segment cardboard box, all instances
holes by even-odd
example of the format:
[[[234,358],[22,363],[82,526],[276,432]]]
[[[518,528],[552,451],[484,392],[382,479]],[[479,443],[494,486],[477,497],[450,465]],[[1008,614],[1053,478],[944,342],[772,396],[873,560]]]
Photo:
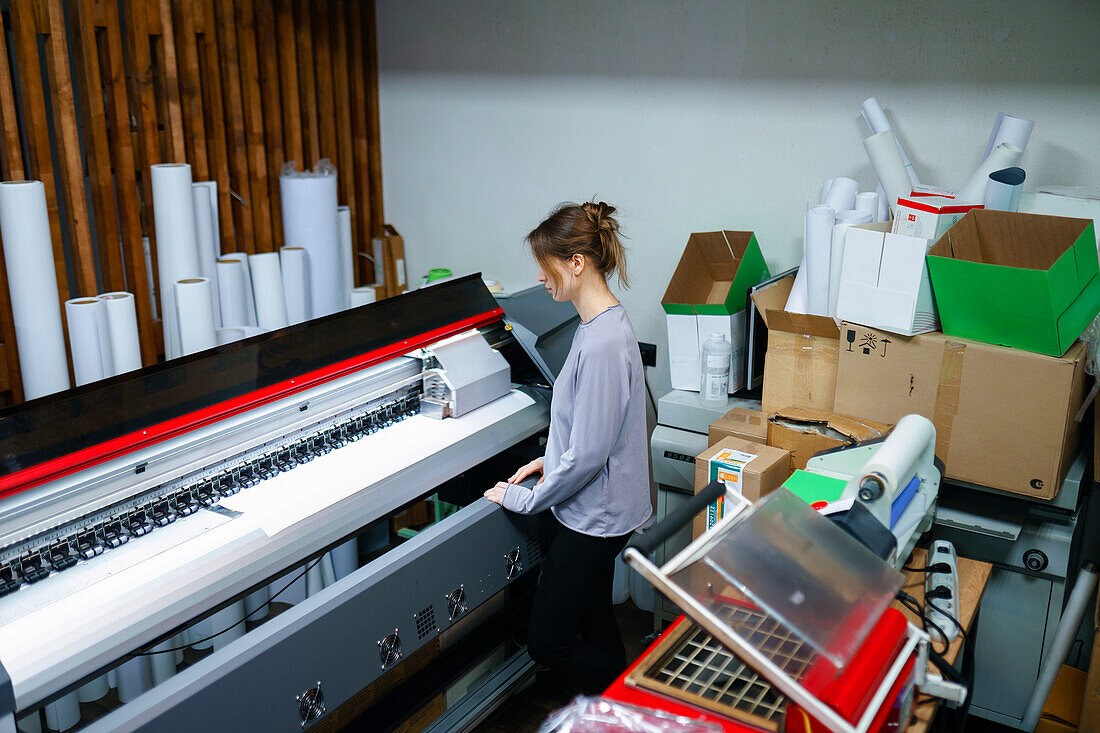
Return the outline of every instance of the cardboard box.
[[[834,320],[826,316],[788,313],[784,308],[794,282],[793,274],[755,292],[750,296],[768,328],[768,344],[761,401],[763,411],[769,413],[793,405],[829,411],[833,409],[837,362],[839,330]]]
[[[403,239],[392,225],[386,224],[384,228],[384,237],[372,239],[372,244],[374,264],[374,282],[384,289],[385,297],[392,297],[407,291],[408,286]]]
[[[933,195],[917,195],[898,199],[898,207],[893,220],[892,233],[936,241],[941,236],[970,210],[984,208],[983,204],[962,203],[955,200],[953,196]]]
[[[837,306],[837,318],[907,335],[939,330],[939,322],[926,261],[926,253],[932,242],[926,239],[889,232],[889,224],[885,222],[848,228],[844,243],[843,261]]]
[[[780,487],[791,473],[789,452],[763,444],[729,437],[723,439],[696,457],[695,464],[695,493],[699,492],[713,480],[721,480],[750,500],[755,501]],[[693,521],[693,539],[697,538],[721,518],[724,501],[720,500],[706,511],[696,515]]]
[[[1087,219],[1093,220],[1098,249],[1100,249],[1100,189],[1074,186],[1040,186],[1035,192],[1023,192],[1020,199],[1019,212]]]
[[[1086,684],[1086,673],[1067,665],[1062,665],[1044,705],[1035,729],[1035,733],[1073,733],[1078,730],[1079,717]]]
[[[713,446],[724,438],[730,437],[766,445],[768,423],[767,414],[761,411],[735,407],[709,426],[709,446]]]
[[[1064,357],[1053,357],[930,333],[908,338],[844,322],[836,394],[837,411],[894,424],[904,415],[916,412],[934,421],[937,431],[936,455],[945,462],[947,477],[1042,499],[1054,498],[1076,451],[1078,424],[1075,419],[1085,394],[1085,344],[1076,343]]]
[[[769,417],[768,436],[768,445],[790,452],[792,470],[805,469],[808,459],[823,451],[885,436],[889,432],[891,425],[831,412],[792,406],[778,411]]]
[[[1100,280],[1093,221],[998,211],[974,210],[966,215],[935,243],[928,253],[929,270],[944,332],[951,335],[1014,347],[1054,356],[1063,356],[1100,310]]]
[[[729,393],[737,392],[744,385],[747,289],[769,276],[768,269],[753,232],[719,231],[691,234],[662,300],[667,322],[671,382],[674,389],[698,391],[700,387],[701,347],[712,333],[723,333],[732,346],[729,386]]]

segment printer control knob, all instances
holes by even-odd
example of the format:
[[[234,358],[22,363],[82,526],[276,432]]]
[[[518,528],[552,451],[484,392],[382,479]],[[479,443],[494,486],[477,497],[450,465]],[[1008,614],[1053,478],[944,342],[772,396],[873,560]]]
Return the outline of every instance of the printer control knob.
[[[876,474],[871,474],[862,478],[859,486],[858,495],[859,499],[865,502],[873,501],[883,495],[885,488],[883,478]]]
[[[1046,555],[1041,550],[1035,549],[1028,549],[1023,556],[1023,561],[1026,568],[1034,572],[1039,572],[1046,569],[1049,561]]]

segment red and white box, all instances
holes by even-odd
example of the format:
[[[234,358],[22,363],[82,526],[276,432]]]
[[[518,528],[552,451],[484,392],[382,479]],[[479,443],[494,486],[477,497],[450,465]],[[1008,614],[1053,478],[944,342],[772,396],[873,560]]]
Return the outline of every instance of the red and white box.
[[[949,197],[941,196],[914,195],[907,198],[899,198],[893,222],[892,233],[915,237],[935,241],[970,210],[985,208],[982,204],[961,203]]]

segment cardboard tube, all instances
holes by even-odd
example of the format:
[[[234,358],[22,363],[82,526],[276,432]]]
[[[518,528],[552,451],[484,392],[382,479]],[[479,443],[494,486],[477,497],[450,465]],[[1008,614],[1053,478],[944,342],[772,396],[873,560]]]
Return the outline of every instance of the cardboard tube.
[[[996,147],[971,175],[959,190],[956,200],[960,202],[975,203],[984,203],[986,189],[988,185],[990,174],[996,171],[1012,167],[1016,165],[1022,153],[1021,149],[1009,143],[1002,143]]]
[[[829,302],[828,286],[829,282],[831,238],[836,212],[829,207],[819,206],[811,209],[806,213],[804,234],[807,305],[808,313],[815,315],[827,315]]]
[[[188,355],[216,347],[217,343],[212,299],[210,295],[211,281],[205,278],[186,278],[174,283],[181,351],[181,356]]]
[[[279,256],[273,252],[249,255],[249,268],[251,272],[253,292],[255,298],[257,318],[259,327],[269,330],[274,330],[288,326],[288,321]]]
[[[110,347],[114,366],[114,374],[121,374],[141,369],[142,365],[134,294],[126,292],[112,292],[99,295],[98,298],[104,303]]]
[[[175,306],[175,282],[184,279],[201,277],[198,251],[191,172],[188,164],[158,164],[151,166],[151,173],[156,240],[158,275],[161,304],[160,310],[164,331],[166,358],[171,359],[183,355],[179,338],[179,321]]]
[[[896,211],[898,199],[909,195],[912,189],[912,184],[907,173],[892,131],[889,130],[876,134],[864,140],[865,149],[886,194],[891,213]]]
[[[304,248],[287,246],[280,249],[280,267],[288,322],[292,325],[310,320],[311,316],[311,301],[308,251]]]

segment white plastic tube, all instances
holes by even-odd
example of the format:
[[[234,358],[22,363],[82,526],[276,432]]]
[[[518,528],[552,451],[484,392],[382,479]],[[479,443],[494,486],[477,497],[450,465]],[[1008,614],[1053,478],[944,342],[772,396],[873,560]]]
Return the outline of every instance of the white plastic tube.
[[[216,264],[221,320],[224,328],[231,328],[249,325],[249,321],[254,319],[254,311],[250,312],[251,305],[248,295],[251,294],[251,283],[245,266],[240,260],[221,258]]]
[[[211,282],[205,278],[186,278],[174,283],[181,351],[181,357],[212,348],[217,345],[216,332],[211,294]]]
[[[1025,150],[1035,124],[1033,120],[1006,114],[1002,112],[998,114],[988,139],[986,147],[983,153],[983,159],[988,157],[990,152],[1001,143],[1007,142],[1021,149],[1021,153]]]
[[[349,291],[349,307],[355,307],[371,303],[376,302],[376,293],[375,286],[371,285],[369,286],[360,286]]]
[[[104,674],[79,687],[77,693],[80,702],[91,702],[100,699],[108,693],[110,688],[108,681],[108,676]]]
[[[211,291],[215,327],[221,327],[220,317],[219,294],[216,284],[216,262],[220,255],[220,245],[215,237],[217,233],[211,203],[210,185],[215,182],[196,182],[192,187],[196,225],[197,244],[201,277],[206,278],[214,284]]]
[[[245,616],[255,621],[261,619],[268,613],[264,608],[269,604],[270,595],[268,587],[264,586],[258,590],[246,596],[243,600]]]
[[[176,674],[176,663],[174,652],[166,650],[173,649],[173,641],[169,639],[156,646],[151,650],[158,653],[149,655],[153,684],[155,686],[163,683]]]
[[[854,209],[859,188],[858,182],[853,179],[844,177],[833,178],[821,205],[828,206],[838,212]]]
[[[345,294],[340,266],[340,246],[337,222],[337,178],[334,170],[309,173],[296,172],[279,176],[285,245],[303,247],[309,251],[312,316],[316,318],[334,313],[344,308]]]
[[[339,264],[341,276],[341,293],[345,294],[346,299],[350,297],[350,293],[354,288],[354,273],[355,259],[352,236],[352,227],[350,207],[345,205],[337,206],[338,231],[340,248],[339,255]],[[350,301],[344,303],[343,308],[350,307]]]
[[[305,248],[288,246],[280,249],[280,264],[286,309],[287,319],[290,325],[304,322],[311,319],[311,305],[308,252]]]
[[[173,284],[178,280],[201,277],[201,268],[199,262],[191,173],[191,167],[186,164],[155,164],[151,168],[158,274],[158,290],[160,294],[160,312],[164,329],[166,359],[178,358],[182,353],[179,337],[179,322],[175,307],[175,290]]]
[[[1024,169],[1017,167],[1012,167],[990,173],[984,199],[984,206],[985,210],[1017,211],[1026,175]]]
[[[273,252],[249,255],[249,268],[251,272],[253,293],[255,298],[257,318],[259,326],[270,331],[288,326],[288,320],[279,259],[279,255]]]
[[[0,237],[2,241],[24,393],[27,400],[62,391],[70,388],[64,335],[44,187],[40,181],[0,181]]]
[[[103,301],[107,322],[111,353],[114,366],[114,374],[121,374],[140,369],[142,365],[134,294],[126,292],[112,292],[99,295],[98,298]]]
[[[865,120],[873,133],[882,133],[893,128],[875,97],[870,97],[862,103],[861,110]],[[907,155],[895,135],[894,138],[907,175],[910,180],[910,188],[919,184],[920,182]]]
[[[909,195],[912,190],[912,185],[892,131],[887,130],[864,139],[864,147],[887,196],[888,205],[892,212],[896,211],[898,199]]]
[[[100,328],[105,326],[105,304],[96,298],[79,298],[66,301],[65,306],[76,386],[82,386],[113,375],[107,370],[102,353],[102,347],[105,339],[109,345],[109,337],[100,333]]]
[[[243,599],[232,604],[210,616],[210,623],[214,633],[225,631],[212,639],[214,651],[218,651],[245,634],[246,630],[244,621],[245,615]]]
[[[117,687],[119,698],[122,703],[128,703],[152,687],[152,670],[148,656],[140,656],[129,660],[117,668]]]
[[[958,202],[983,203],[990,174],[1003,169],[1014,167],[1022,154],[1022,149],[1010,143],[1001,143],[991,151],[989,155],[970,176],[960,189],[956,198]]]
[[[819,206],[811,209],[806,213],[804,234],[805,252],[805,277],[807,297],[807,312],[814,315],[828,315],[829,298],[830,249],[835,215],[835,211],[829,207]]]
[[[248,261],[248,255],[241,252],[235,252],[224,255],[220,260],[231,260],[240,262],[242,267],[245,286],[243,289],[246,304],[245,307],[245,316],[248,321],[242,325],[253,326],[258,326],[254,296],[252,288],[250,269]],[[239,324],[228,322],[223,320],[223,326],[235,326]]]

